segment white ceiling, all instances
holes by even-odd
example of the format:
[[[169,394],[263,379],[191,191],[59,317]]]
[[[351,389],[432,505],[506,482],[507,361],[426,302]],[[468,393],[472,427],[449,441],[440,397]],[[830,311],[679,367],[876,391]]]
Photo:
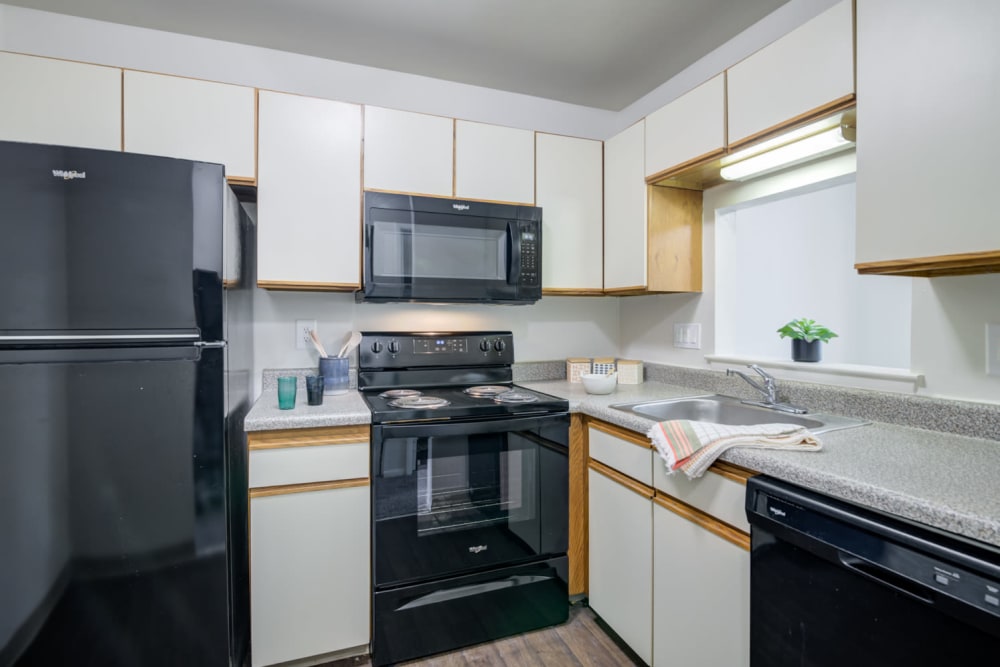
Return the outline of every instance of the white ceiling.
[[[612,110],[624,108],[789,0],[2,0],[7,4],[281,50]]]

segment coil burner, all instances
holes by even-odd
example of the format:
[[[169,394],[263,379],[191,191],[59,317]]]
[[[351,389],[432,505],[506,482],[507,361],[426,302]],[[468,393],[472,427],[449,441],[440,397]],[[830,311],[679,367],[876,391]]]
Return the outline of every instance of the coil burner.
[[[378,394],[381,398],[394,399],[407,397],[420,396],[423,392],[413,389],[391,389]]]
[[[463,393],[479,398],[492,398],[511,390],[509,386],[497,385],[481,385],[467,388],[463,390]]]
[[[440,397],[420,395],[413,395],[397,398],[389,401],[390,406],[398,408],[434,409],[450,405],[450,401]]]
[[[535,402],[539,400],[536,395],[514,389],[516,390],[508,390],[493,397],[493,400],[499,403],[512,404],[528,403]]]

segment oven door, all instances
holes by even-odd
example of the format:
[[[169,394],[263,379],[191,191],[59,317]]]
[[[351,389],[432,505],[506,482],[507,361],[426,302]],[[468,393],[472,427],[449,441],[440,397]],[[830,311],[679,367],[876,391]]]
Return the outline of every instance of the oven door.
[[[566,553],[568,525],[568,414],[471,422],[373,426],[372,470],[373,574],[376,589],[547,557]]]

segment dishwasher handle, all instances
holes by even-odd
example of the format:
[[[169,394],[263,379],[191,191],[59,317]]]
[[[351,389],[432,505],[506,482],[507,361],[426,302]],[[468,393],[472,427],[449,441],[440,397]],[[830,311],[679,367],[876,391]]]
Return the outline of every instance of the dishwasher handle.
[[[841,564],[856,573],[878,583],[926,604],[934,605],[935,599],[931,590],[894,572],[851,554],[838,550],[838,557]]]

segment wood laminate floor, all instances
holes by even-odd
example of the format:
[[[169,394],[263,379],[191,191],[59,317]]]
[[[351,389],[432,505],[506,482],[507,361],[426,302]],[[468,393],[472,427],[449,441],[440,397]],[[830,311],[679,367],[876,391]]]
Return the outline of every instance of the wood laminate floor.
[[[587,607],[576,605],[570,608],[569,620],[562,625],[526,633],[488,643],[399,664],[406,667],[458,667],[481,666],[518,667],[632,667],[636,664],[596,622],[594,613]],[[362,667],[370,665],[368,656],[328,663],[322,667]]]

